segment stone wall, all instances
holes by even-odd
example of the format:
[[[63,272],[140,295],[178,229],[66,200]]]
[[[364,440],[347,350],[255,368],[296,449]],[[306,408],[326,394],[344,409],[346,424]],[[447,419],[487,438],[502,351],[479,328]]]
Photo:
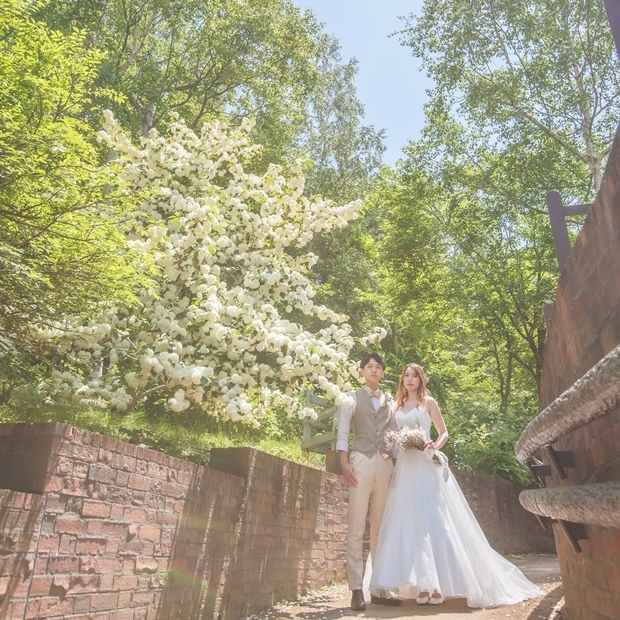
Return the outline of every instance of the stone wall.
[[[489,475],[476,472],[463,472],[453,470],[456,478],[474,514],[491,545],[498,552],[504,554],[543,553],[556,553],[555,544],[551,532],[542,528],[536,517],[522,508],[518,499],[519,495],[523,488],[515,483]]]
[[[617,134],[604,177],[602,187],[577,239],[560,277],[549,328],[542,378],[540,409],[544,408],[583,375],[620,342],[620,138]],[[620,530],[586,525],[587,540],[580,542],[582,553],[575,553],[562,532],[556,529],[556,539],[568,612],[571,619],[597,620],[618,618],[620,606]],[[548,481],[548,487],[620,480],[620,409],[578,430],[555,444],[554,449],[573,451],[577,467],[566,470],[569,479],[562,481],[556,475]]]
[[[25,619],[103,620],[242,619],[246,614],[335,581],[344,581],[347,490],[340,476],[285,461],[250,448],[213,450],[209,469],[103,436],[63,424],[0,424],[0,477],[5,490],[0,491],[0,620]],[[525,552],[553,550],[534,517],[518,505],[519,486],[488,476],[456,472],[457,477],[491,543],[502,552]]]

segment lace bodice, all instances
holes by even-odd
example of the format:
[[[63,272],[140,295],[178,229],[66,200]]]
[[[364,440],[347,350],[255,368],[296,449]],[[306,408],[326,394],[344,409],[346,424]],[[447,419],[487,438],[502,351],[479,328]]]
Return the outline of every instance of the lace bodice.
[[[422,403],[406,412],[404,412],[400,408],[395,414],[395,418],[396,424],[399,429],[405,426],[420,426],[426,433],[429,439],[432,420],[426,408]]]

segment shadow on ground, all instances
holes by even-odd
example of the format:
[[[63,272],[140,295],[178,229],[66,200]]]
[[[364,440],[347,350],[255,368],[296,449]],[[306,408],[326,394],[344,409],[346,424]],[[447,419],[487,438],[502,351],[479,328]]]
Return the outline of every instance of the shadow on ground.
[[[560,620],[566,616],[563,613],[563,589],[561,585],[558,585],[547,592],[540,602],[531,612],[526,620]]]
[[[544,593],[541,597],[510,606],[505,606],[492,609],[477,609],[467,607],[466,599],[450,599],[440,606],[417,605],[414,600],[405,600],[403,606],[396,608],[368,604],[365,612],[353,612],[349,606],[350,594],[345,584],[336,584],[319,591],[311,593],[295,601],[284,602],[260,613],[248,616],[246,620],[334,620],[344,618],[405,620],[423,617],[436,617],[445,620],[566,620],[563,610],[563,594],[557,557],[552,555],[540,555],[538,556],[512,556],[507,558],[521,568],[526,576],[538,585]]]

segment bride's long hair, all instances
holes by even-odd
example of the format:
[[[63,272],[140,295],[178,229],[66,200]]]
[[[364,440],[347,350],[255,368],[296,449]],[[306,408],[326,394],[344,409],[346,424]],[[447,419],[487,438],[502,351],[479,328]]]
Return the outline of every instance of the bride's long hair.
[[[430,393],[427,387],[427,377],[422,367],[415,363],[410,363],[405,366],[401,374],[396,395],[396,410],[401,408],[408,395],[407,391],[404,384],[404,376],[409,369],[412,369],[420,379],[417,393],[420,403],[423,404]]]

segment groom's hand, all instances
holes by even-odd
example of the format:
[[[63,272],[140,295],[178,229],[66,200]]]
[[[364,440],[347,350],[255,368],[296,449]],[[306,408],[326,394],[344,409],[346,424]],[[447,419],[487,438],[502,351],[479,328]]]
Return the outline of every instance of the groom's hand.
[[[348,485],[353,486],[357,486],[358,481],[353,470],[353,468],[348,459],[348,455],[345,451],[340,451],[340,462],[342,474],[346,481]]]

